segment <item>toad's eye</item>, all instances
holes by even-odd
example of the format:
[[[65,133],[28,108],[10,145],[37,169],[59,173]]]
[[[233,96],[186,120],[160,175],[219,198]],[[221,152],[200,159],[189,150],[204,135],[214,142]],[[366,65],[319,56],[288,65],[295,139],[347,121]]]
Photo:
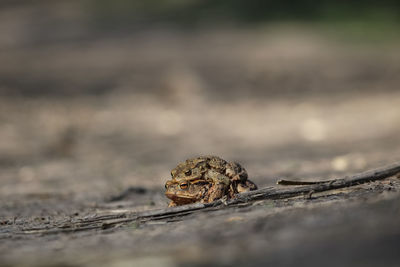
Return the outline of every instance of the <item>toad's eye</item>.
[[[184,190],[188,188],[188,183],[182,183],[179,185],[180,189]]]
[[[168,189],[168,185],[166,183],[165,185],[165,189]]]
[[[171,172],[171,177],[173,177],[173,172]]]
[[[191,170],[187,170],[185,173],[186,176],[190,176],[192,173],[192,171]]]

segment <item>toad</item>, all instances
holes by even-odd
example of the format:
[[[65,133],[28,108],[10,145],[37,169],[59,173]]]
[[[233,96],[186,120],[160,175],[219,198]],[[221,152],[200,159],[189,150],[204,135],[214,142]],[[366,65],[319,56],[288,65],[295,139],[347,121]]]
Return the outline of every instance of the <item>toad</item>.
[[[189,159],[181,163],[171,171],[171,179],[166,182],[165,186],[166,190],[165,194],[171,201],[169,206],[175,206],[198,202],[205,203],[211,202],[226,196],[227,199],[234,198],[235,194],[258,189],[256,185],[248,179],[248,175],[246,171],[240,164],[233,162],[228,162],[216,156],[202,156],[195,158]]]

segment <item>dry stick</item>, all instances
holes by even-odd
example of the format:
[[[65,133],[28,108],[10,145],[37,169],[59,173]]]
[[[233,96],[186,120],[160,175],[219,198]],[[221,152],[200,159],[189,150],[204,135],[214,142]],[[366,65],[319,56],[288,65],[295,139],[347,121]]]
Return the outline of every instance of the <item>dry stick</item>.
[[[320,184],[333,181],[335,180],[324,180],[318,181],[303,181],[287,180],[281,179],[283,180],[278,180],[277,183],[279,185],[311,185]]]
[[[319,182],[304,186],[299,186],[281,189],[276,187],[269,187],[236,195],[234,199],[226,201],[220,199],[211,203],[199,203],[143,212],[136,213],[128,212],[106,216],[88,218],[62,225],[57,226],[53,228],[33,229],[24,229],[19,232],[15,232],[15,234],[47,234],[65,232],[71,232],[95,229],[106,229],[118,225],[134,222],[141,222],[164,219],[186,216],[195,212],[204,211],[215,210],[225,206],[231,206],[263,199],[284,199],[303,195],[312,192],[319,192],[348,187],[373,181],[380,180],[393,176],[400,173],[400,162],[385,167],[342,178],[330,180],[325,182]]]

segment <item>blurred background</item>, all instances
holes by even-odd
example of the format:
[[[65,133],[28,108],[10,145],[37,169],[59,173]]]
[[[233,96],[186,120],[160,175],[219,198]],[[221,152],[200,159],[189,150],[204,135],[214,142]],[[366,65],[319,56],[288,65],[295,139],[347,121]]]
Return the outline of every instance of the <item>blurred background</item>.
[[[393,0],[344,2],[329,0],[318,1],[300,0],[291,1],[253,0],[149,0],[145,1],[107,0],[1,0],[0,8],[0,195],[2,216],[60,213],[79,207],[84,211],[87,203],[97,203],[129,187],[140,187],[153,192],[148,199],[129,202],[137,210],[166,206],[168,201],[163,195],[163,185],[178,162],[201,154],[212,154],[242,163],[259,187],[272,185],[278,177],[301,178],[330,177],[364,170],[396,161],[400,155],[400,30],[400,2]]]
[[[370,163],[391,162],[399,155],[400,95],[400,59],[399,40],[400,4],[396,1],[354,1],[347,3],[332,1],[225,1],[190,0],[114,1],[28,1],[1,1],[0,8],[0,170],[1,196],[6,198],[29,194],[67,194],[77,198],[94,199],[133,185],[161,189],[171,170],[179,161],[202,154],[213,154],[242,163],[256,182],[262,186],[272,184],[276,176],[313,176],[333,171],[340,172],[365,168]]]

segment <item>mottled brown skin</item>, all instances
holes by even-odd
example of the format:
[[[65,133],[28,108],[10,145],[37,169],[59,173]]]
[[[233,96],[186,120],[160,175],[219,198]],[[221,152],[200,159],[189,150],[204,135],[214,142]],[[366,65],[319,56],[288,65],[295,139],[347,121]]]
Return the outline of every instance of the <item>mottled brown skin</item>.
[[[170,180],[165,184],[166,190],[165,195],[172,200],[169,205],[170,207],[172,206],[188,204],[196,202],[203,202],[207,198],[206,196],[211,186],[209,183],[204,183],[200,181],[196,183],[197,182],[184,182],[178,183],[174,181]]]
[[[168,206],[182,205],[195,202],[208,203],[225,196],[229,199],[234,197],[235,194],[257,189],[255,184],[247,179],[248,176],[246,171],[240,164],[233,162],[228,162],[216,156],[203,156],[190,159],[178,164],[171,172],[172,179],[167,181],[166,186],[166,196],[172,200]]]

